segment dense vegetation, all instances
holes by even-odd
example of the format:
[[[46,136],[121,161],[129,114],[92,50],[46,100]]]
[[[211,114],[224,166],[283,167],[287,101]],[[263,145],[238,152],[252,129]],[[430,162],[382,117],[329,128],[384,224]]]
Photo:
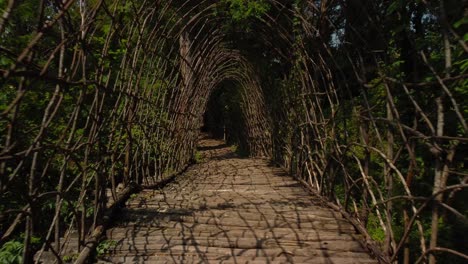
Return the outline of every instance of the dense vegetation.
[[[58,1],[0,0],[0,237],[0,263],[31,262],[46,249],[59,257],[62,246],[70,236],[77,236],[81,246],[99,226],[121,187],[152,185],[183,169],[195,158],[197,138],[202,127],[238,146],[239,151],[254,156],[267,156],[290,171],[352,221],[366,239],[366,243],[382,262],[464,263],[467,259],[468,205],[467,133],[468,59],[468,12],[465,1],[385,0],[272,0],[138,1],[72,0]],[[70,262],[70,256],[61,257]]]

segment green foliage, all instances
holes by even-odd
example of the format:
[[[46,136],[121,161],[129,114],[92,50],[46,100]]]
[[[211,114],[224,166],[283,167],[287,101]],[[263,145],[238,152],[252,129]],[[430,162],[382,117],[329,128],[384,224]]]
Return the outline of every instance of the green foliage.
[[[231,151],[232,151],[238,155],[240,157],[248,157],[249,155],[249,151],[244,147],[237,144],[234,144],[230,146]]]
[[[66,263],[71,263],[75,261],[77,259],[79,255],[78,253],[76,253],[72,254],[63,256],[62,260]]]
[[[369,216],[367,224],[367,229],[371,237],[376,241],[380,242],[380,243],[384,242],[385,238],[386,237],[385,232],[380,225],[378,217],[373,213],[372,212]]]
[[[98,246],[96,248],[96,252],[98,257],[103,255],[110,251],[112,248],[116,246],[118,242],[114,240],[105,240],[101,242],[100,242]]]
[[[261,18],[264,14],[270,10],[270,5],[267,1],[263,0],[222,0],[221,5],[225,8],[227,8],[227,12],[233,20],[237,22],[245,20],[251,18]]]
[[[202,152],[198,151],[197,150],[194,154],[193,161],[194,159],[194,162],[198,164],[198,163],[202,163],[204,160],[204,158]]]
[[[0,249],[0,263],[5,264],[20,264],[23,262],[22,257],[24,246],[21,242],[14,240],[5,243]]]
[[[231,151],[236,152],[238,151],[239,147],[236,145],[231,145],[230,147]]]
[[[453,26],[457,29],[464,25],[467,25],[468,23],[468,16],[465,16],[459,20],[456,22],[455,22]]]

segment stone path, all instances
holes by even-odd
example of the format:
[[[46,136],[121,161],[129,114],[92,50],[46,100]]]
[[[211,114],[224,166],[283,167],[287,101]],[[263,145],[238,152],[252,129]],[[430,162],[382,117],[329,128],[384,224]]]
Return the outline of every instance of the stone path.
[[[162,190],[145,190],[129,201],[121,216],[107,233],[109,252],[100,257],[99,263],[377,263],[361,245],[357,240],[358,236],[353,227],[341,217],[339,213],[320,205],[319,199],[313,197],[304,190],[299,183],[285,174],[283,170],[268,165],[268,160],[239,158],[219,140],[201,140],[201,149],[203,156],[203,161],[195,165]]]

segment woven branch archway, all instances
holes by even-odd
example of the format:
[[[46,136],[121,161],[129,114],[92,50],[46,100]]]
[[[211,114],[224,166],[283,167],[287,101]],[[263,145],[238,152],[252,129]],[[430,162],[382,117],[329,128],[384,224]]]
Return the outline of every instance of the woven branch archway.
[[[242,112],[251,155],[271,157],[342,212],[364,236],[367,244],[382,262],[401,260],[405,262],[465,261],[468,253],[457,233],[466,229],[466,214],[467,174],[465,153],[467,149],[466,69],[467,47],[463,34],[466,29],[466,14],[456,1],[376,1],[364,0],[342,1],[230,1],[148,1],[65,0],[51,1],[1,0],[0,36],[0,142],[0,198],[0,225],[1,243],[22,240],[24,261],[28,261],[48,248],[59,258],[62,246],[74,229],[78,232],[80,247],[100,225],[103,215],[117,198],[120,186],[153,185],[185,168],[193,155],[207,100],[220,83],[228,79],[237,83],[242,95]],[[240,18],[246,25],[233,23]]]

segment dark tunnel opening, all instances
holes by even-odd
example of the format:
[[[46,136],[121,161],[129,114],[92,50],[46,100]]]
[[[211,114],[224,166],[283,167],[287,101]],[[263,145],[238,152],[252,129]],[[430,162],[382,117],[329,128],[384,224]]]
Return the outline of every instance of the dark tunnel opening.
[[[201,133],[207,133],[210,137],[218,139],[223,139],[227,145],[231,145],[240,156],[248,156],[249,154],[244,116],[242,112],[242,97],[237,83],[229,81],[225,81],[219,85],[217,89],[215,89],[208,100],[205,112],[203,118],[203,125],[201,128]]]

